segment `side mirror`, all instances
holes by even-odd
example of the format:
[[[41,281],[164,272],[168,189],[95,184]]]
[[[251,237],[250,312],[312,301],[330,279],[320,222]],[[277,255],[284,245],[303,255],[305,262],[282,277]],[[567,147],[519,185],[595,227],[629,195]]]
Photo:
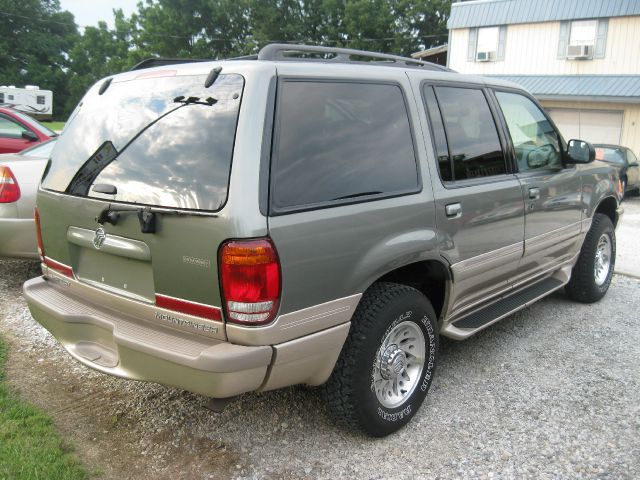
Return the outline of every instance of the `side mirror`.
[[[32,141],[37,141],[39,140],[36,134],[29,130],[26,130],[22,132],[21,136],[25,139],[34,142]]]
[[[585,164],[593,162],[595,158],[595,150],[592,144],[581,140],[573,139],[568,142],[567,155],[567,163],[581,164]]]

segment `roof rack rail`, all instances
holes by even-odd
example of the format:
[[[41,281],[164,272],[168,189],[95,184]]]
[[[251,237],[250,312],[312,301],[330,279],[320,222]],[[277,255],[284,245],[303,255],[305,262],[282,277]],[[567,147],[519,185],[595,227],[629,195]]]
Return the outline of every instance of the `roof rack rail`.
[[[434,63],[393,55],[352,49],[307,45],[273,43],[265,46],[258,52],[258,60],[283,61],[309,61],[364,64],[401,67],[453,72],[451,69]],[[371,60],[363,60],[359,58],[367,58]]]
[[[147,58],[132,67],[129,71],[141,70],[144,69],[162,66],[180,64],[187,63],[202,62],[213,61],[210,59],[201,59],[179,58]]]
[[[242,56],[234,57],[226,59],[224,60],[256,60],[258,59],[258,55],[256,54],[249,54],[251,55],[246,55]]]

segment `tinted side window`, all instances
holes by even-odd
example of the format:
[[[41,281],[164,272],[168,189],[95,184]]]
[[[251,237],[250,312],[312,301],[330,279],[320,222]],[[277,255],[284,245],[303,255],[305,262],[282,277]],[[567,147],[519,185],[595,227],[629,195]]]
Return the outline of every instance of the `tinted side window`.
[[[327,82],[284,81],[279,92],[277,144],[274,157],[272,198],[276,209],[357,197],[367,194],[385,194],[416,189],[418,185],[418,174],[407,110],[401,89],[397,85]]]
[[[519,94],[500,92],[495,93],[506,121],[515,151],[519,172],[545,168],[561,168],[561,154],[560,141],[557,133],[543,112],[528,98]]]
[[[450,87],[435,87],[436,94],[444,122],[450,154],[453,161],[453,180],[460,180],[506,174],[506,164],[494,121],[486,99],[482,91],[478,89]]]

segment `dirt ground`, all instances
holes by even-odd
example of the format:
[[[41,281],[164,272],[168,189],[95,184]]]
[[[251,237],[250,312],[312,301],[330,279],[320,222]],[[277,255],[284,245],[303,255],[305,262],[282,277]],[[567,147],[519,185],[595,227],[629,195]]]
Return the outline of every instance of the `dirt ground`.
[[[507,318],[462,343],[442,339],[438,370],[425,404],[407,427],[385,439],[370,439],[335,426],[329,418],[320,390],[295,387],[272,392],[244,394],[218,414],[207,409],[205,397],[151,383],[133,382],[98,373],[73,360],[42,327],[31,318],[21,293],[23,281],[39,274],[35,262],[0,260],[0,334],[9,343],[8,376],[11,385],[22,397],[48,411],[65,439],[74,445],[79,459],[101,479],[212,479],[241,478],[278,479],[353,478],[417,480],[431,478],[640,479],[640,333],[637,313],[640,309],[640,279],[615,274],[610,291],[602,301],[591,305],[575,304],[559,292]],[[640,231],[630,232],[635,239]]]
[[[74,445],[79,458],[100,478],[137,479],[147,477],[152,470],[154,478],[228,478],[238,471],[239,454],[221,442],[177,431],[161,421],[154,425],[148,425],[153,412],[126,408],[130,400],[128,389],[112,388],[113,381],[129,384],[135,389],[144,388],[148,401],[157,396],[173,401],[181,397],[193,407],[202,409],[202,416],[217,415],[204,407],[205,398],[157,385],[122,381],[92,372],[68,357],[45,332],[39,333],[48,337],[41,345],[30,345],[23,340],[37,326],[31,325],[27,331],[1,329],[10,349],[7,372],[10,386],[26,400],[44,409],[51,414],[62,435]],[[29,262],[8,262],[2,268],[8,293],[18,295],[23,281],[37,273],[37,266]],[[1,313],[0,319],[6,326],[10,316],[18,311],[23,318],[26,306],[20,297],[17,306]],[[7,269],[13,274],[7,279]],[[141,435],[147,438],[141,443]]]

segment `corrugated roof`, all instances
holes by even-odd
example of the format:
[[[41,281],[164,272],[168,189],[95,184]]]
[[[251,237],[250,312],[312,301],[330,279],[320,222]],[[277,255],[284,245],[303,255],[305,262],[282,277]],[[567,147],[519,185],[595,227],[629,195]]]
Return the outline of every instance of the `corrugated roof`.
[[[640,1],[636,0],[475,0],[456,3],[452,3],[451,14],[447,24],[449,29],[511,24],[534,23],[554,21],[640,15]]]
[[[491,77],[510,81],[521,85],[539,99],[554,99],[559,100],[566,99],[587,101],[591,100],[600,101],[635,103],[640,103],[640,75],[567,75],[563,76],[541,75],[499,75]]]
[[[422,58],[443,53],[448,51],[448,44],[444,44],[439,46],[433,47],[429,49],[410,54],[412,58]]]

